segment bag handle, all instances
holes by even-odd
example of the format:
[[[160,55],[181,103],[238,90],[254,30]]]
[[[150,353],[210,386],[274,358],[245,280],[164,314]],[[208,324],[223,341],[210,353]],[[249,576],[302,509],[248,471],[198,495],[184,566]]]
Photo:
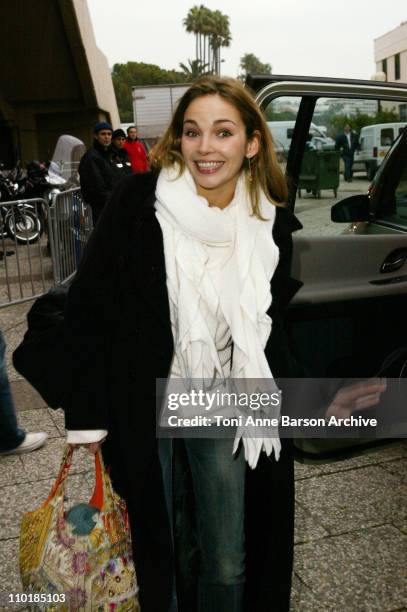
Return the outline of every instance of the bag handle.
[[[105,470],[100,448],[95,455],[95,486],[93,494],[89,504],[97,508],[101,511],[103,506],[104,500],[104,494],[103,477]]]
[[[89,504],[95,507],[99,510],[102,510],[105,496],[104,483],[105,468],[100,448],[95,455],[95,487]],[[43,507],[50,503],[52,500],[64,486],[71,467],[73,453],[76,447],[72,445],[67,445],[64,452],[59,472],[56,480],[47,499],[44,502]]]
[[[56,480],[49,494],[48,498],[44,501],[43,507],[47,505],[56,495],[65,481],[69,472],[71,466],[71,462],[74,449],[74,447],[70,445],[67,445],[64,451],[59,472]]]

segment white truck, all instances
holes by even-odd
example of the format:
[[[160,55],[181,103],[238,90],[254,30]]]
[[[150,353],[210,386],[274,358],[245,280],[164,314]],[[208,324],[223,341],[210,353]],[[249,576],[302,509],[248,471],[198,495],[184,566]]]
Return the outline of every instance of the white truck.
[[[407,122],[399,122],[397,123],[386,123],[370,125],[363,127],[360,132],[359,139],[360,149],[355,152],[353,168],[353,171],[361,171],[366,170],[369,181],[373,179],[377,169],[383,160],[395,139],[396,139],[406,126]]]
[[[177,102],[191,84],[169,84],[167,85],[137,86],[132,87],[133,109],[134,123],[137,127],[139,137],[146,140],[151,144],[153,141],[162,136],[170,121]]]
[[[283,121],[268,121],[267,123],[268,127],[271,132],[278,157],[282,160],[287,158],[288,153],[290,146],[296,121],[293,120]],[[309,132],[312,137],[311,141],[316,149],[333,150],[335,144],[334,140],[326,135],[325,132],[326,128],[322,126],[320,127],[313,123],[310,124]]]

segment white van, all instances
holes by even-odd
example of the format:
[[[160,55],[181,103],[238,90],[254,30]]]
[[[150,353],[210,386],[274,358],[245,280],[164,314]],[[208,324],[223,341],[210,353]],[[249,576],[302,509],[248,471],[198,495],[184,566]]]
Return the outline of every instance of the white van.
[[[290,146],[295,124],[295,120],[289,121],[269,121],[267,123],[272,135],[276,151],[280,158],[287,158],[288,153]],[[334,149],[335,141],[329,137],[315,124],[311,122],[309,132],[312,136],[312,142],[316,149]]]
[[[397,138],[407,124],[402,122],[398,123],[385,123],[366,126],[361,129],[359,137],[360,150],[356,151],[354,158],[353,171],[357,171],[366,170],[369,180],[373,179],[377,169],[383,160],[395,139]]]

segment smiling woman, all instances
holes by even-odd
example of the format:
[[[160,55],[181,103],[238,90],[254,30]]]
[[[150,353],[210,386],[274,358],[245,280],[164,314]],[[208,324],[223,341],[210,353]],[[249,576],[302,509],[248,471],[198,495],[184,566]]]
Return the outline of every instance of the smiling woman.
[[[259,131],[254,132],[252,138],[248,141],[244,124],[237,111],[233,106],[218,95],[213,95],[206,98],[199,98],[193,101],[188,108],[184,120],[184,128],[181,141],[181,151],[186,164],[196,184],[198,194],[206,197],[210,205],[216,205],[223,208],[229,204],[233,197],[242,166],[245,158],[249,160],[259,152]]]
[[[293,542],[293,466],[290,442],[260,427],[248,434],[237,428],[233,439],[191,438],[156,441],[156,378],[177,380],[187,390],[196,385],[215,390],[229,384],[230,379],[262,379],[267,388],[274,387],[274,378],[291,375],[291,359],[282,323],[283,312],[299,285],[289,275],[292,244],[291,235],[300,225],[283,205],[288,190],[276,160],[269,131],[254,100],[238,81],[206,76],[192,85],[180,101],[167,133],[150,154],[157,173],[138,174],[122,181],[96,227],[69,294],[66,317],[72,342],[72,361],[76,364],[75,387],[64,401],[69,442],[94,443],[106,438],[101,448],[116,490],[127,500],[142,612],[167,612],[176,597],[179,612],[234,612],[289,609]],[[193,492],[200,562],[196,575],[191,575],[185,538],[191,517],[181,513],[179,500]],[[177,458],[183,454],[193,485],[177,496],[173,531],[172,475],[174,453]],[[117,258],[111,256],[112,235],[121,252]],[[178,570],[177,593],[173,592],[175,566]],[[174,565],[173,541],[178,559]]]
[[[286,201],[288,192],[285,178],[277,160],[270,132],[265,123],[260,110],[254,103],[249,93],[239,82],[232,79],[218,79],[219,83],[215,84],[213,79],[201,79],[186,92],[179,102],[171,123],[161,140],[151,152],[152,163],[157,167],[169,168],[177,163],[182,173],[186,165],[197,183],[198,193],[206,198],[215,186],[222,188],[224,207],[230,202],[240,171],[244,174],[253,212],[259,217],[259,199],[261,190],[269,200],[277,204]],[[204,177],[212,177],[209,182],[201,182]],[[209,195],[210,205],[214,194]],[[206,193],[200,193],[200,189],[206,189]]]

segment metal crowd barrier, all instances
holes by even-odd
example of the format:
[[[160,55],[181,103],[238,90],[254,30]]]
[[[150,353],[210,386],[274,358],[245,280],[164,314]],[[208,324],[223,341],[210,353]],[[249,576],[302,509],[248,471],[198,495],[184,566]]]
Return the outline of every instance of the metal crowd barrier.
[[[75,272],[81,258],[83,250],[93,226],[91,210],[89,206],[84,203],[79,188],[75,188],[53,195],[50,211],[49,227],[52,228],[50,234],[50,241],[55,283],[61,284],[67,281]]]
[[[46,259],[46,246],[45,225],[48,214],[48,204],[44,199],[36,198],[25,200],[0,202],[0,307],[23,302],[42,294],[54,284],[51,260]]]
[[[55,194],[50,205],[42,198],[7,202],[0,202],[0,308],[34,299],[42,295],[52,286],[66,282],[76,272],[85,244],[93,226],[90,208],[84,204],[79,188]],[[35,215],[37,215],[42,227],[41,235],[36,237]],[[17,229],[18,237],[12,239],[10,235],[10,226]]]

